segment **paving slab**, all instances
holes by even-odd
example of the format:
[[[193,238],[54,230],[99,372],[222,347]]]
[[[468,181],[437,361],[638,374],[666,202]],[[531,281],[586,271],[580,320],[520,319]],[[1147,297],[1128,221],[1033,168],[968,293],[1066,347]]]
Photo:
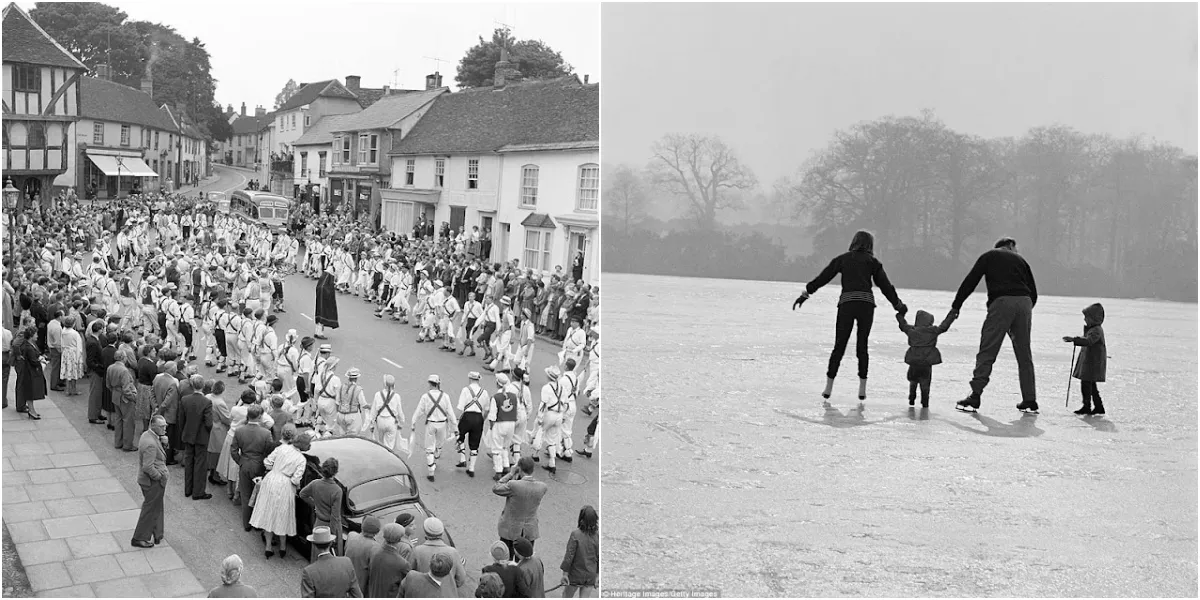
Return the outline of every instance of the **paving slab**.
[[[140,503],[135,500],[126,492],[122,490],[118,492],[92,495],[86,497],[87,501],[95,508],[95,512],[107,512],[134,509],[140,509]]]
[[[2,491],[3,496],[0,498],[0,502],[4,505],[25,503],[31,500],[24,486],[20,485],[4,485]]]
[[[12,467],[11,462],[6,458],[2,458],[4,459],[0,459],[0,465],[3,465],[0,468],[3,472],[13,472],[14,468]]]
[[[48,540],[15,544],[23,565],[27,567],[49,563],[66,561],[74,558],[68,545],[62,539],[50,539]]]
[[[11,449],[12,454],[6,454],[6,456],[24,456],[47,455],[53,453],[54,451],[50,444],[44,442],[22,443],[14,443],[10,441]]]
[[[50,538],[55,539],[71,537],[82,535],[94,534],[99,532],[93,524],[91,520],[92,516],[84,515],[58,518],[47,518],[42,521]]]
[[[123,548],[124,552],[114,555],[126,576],[135,576],[153,573],[153,570],[147,560],[143,550],[129,546],[127,541]]]
[[[63,563],[58,562],[26,567],[26,573],[33,591],[38,592],[69,586],[73,583]]]
[[[7,443],[23,443],[36,441],[32,434],[36,429],[37,425],[33,422],[28,420],[13,421],[5,420],[0,428]]]
[[[102,494],[110,494],[119,492],[124,493],[125,491],[120,482],[115,479],[110,478],[108,479],[93,479],[76,482],[71,482],[67,484],[74,496],[88,496]]]
[[[95,514],[88,517],[94,525],[96,532],[111,532],[135,527],[139,516],[139,510],[124,510],[120,511]]]
[[[119,553],[123,550],[118,542],[111,533],[94,534],[70,537],[65,540],[75,558],[84,558]]]
[[[40,541],[49,539],[49,538],[40,520],[33,520],[29,521],[16,523],[6,523],[11,537],[14,543],[20,543]]]
[[[85,584],[72,586],[39,592],[35,594],[36,597],[51,598],[77,597],[84,598],[92,598],[97,597],[93,590],[91,585]]]
[[[148,549],[144,551],[145,558],[154,572],[162,572],[185,568],[185,565],[182,560],[174,550],[168,546],[161,546],[152,549]]]
[[[73,452],[50,455],[50,459],[55,467],[70,467],[87,465],[100,464],[100,460],[94,452],[90,450],[82,452]]]
[[[30,471],[19,471],[11,470],[3,473],[2,482],[4,486],[13,485],[22,485],[30,483]]]
[[[35,456],[15,457],[5,458],[11,465],[11,469],[26,471],[40,469],[56,468],[49,456]]]
[[[82,439],[74,439],[55,442],[50,442],[50,445],[54,453],[81,452],[90,450],[88,444]]]
[[[31,484],[25,487],[31,501],[46,500],[53,500],[71,497],[74,495],[66,483],[53,483],[49,484]]]
[[[50,518],[50,514],[43,501],[35,501],[4,506],[2,515],[4,522],[9,524]]]
[[[156,598],[179,597],[202,593],[206,591],[191,572],[186,569],[177,570],[141,576],[150,592],[151,596]]]
[[[150,596],[150,591],[141,577],[133,576],[92,584],[93,589],[97,597],[102,597],[141,598]]]
[[[102,465],[91,465],[72,467],[67,469],[70,474],[75,481],[82,481],[91,479],[108,478],[112,476],[108,468]]]
[[[57,468],[55,469],[45,469],[36,471],[32,471],[28,473],[30,483],[39,485],[43,484],[62,483],[74,481],[74,479],[68,470],[64,468]]]
[[[92,504],[85,498],[72,497],[62,499],[45,501],[45,505],[53,518],[59,518],[73,516],[82,516],[91,514],[96,512]]]
[[[123,572],[113,556],[105,555],[68,561],[64,565],[74,583],[91,583],[115,579],[123,577]]]

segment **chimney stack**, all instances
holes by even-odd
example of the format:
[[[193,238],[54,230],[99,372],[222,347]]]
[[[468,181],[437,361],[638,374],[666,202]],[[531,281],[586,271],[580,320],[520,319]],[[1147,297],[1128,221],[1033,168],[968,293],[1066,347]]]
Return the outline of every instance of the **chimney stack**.
[[[346,77],[346,87],[351,91],[357,93],[360,89],[361,76],[351,75]]]
[[[520,73],[508,59],[507,49],[502,48],[500,61],[495,65],[494,86],[495,89],[502,89],[510,82],[514,82],[518,81],[520,77]]]
[[[141,80],[140,88],[143,92],[152,97],[153,95],[153,81],[151,77],[146,77]]]
[[[226,114],[230,114],[234,113],[234,109],[232,104],[228,104],[230,105],[227,105]]]
[[[426,90],[435,90],[442,87],[442,77],[439,71],[426,76]]]
[[[583,80],[583,82],[585,85],[589,83],[589,77],[591,77],[587,74],[585,74]]]
[[[247,108],[245,103],[243,102],[241,105],[240,115],[243,117],[247,116]]]
[[[111,80],[111,69],[109,65],[106,64],[96,65],[95,76],[100,79]]]
[[[256,118],[265,116],[267,113],[264,107],[260,106],[257,106],[255,110],[255,116]]]

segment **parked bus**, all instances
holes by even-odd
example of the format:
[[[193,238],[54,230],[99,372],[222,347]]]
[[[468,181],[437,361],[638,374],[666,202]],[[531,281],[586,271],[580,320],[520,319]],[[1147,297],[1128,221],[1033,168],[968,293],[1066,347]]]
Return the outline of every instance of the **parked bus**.
[[[238,190],[233,192],[230,197],[230,213],[252,222],[266,225],[272,228],[282,228],[287,226],[292,201],[280,195],[261,191]]]

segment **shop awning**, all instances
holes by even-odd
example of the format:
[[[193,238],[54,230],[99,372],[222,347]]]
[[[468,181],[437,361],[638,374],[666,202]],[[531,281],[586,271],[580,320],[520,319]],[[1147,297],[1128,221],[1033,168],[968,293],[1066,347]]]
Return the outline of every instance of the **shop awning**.
[[[103,172],[108,176],[119,176],[157,177],[158,174],[139,158],[129,157],[121,157],[105,155],[97,155],[89,153],[88,158]]]

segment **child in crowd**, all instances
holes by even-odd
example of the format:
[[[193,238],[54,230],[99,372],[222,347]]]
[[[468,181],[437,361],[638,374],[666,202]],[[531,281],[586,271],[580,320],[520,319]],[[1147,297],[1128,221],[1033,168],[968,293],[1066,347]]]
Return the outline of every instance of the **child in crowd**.
[[[1063,341],[1081,347],[1072,376],[1080,380],[1083,399],[1083,406],[1074,414],[1083,415],[1104,415],[1105,411],[1096,383],[1105,381],[1107,356],[1105,338],[1102,326],[1104,319],[1104,310],[1101,304],[1095,303],[1082,310],[1085,324],[1083,337],[1063,336]]]
[[[909,366],[907,377],[910,384],[909,397],[909,405],[914,406],[918,386],[921,392],[921,405],[924,409],[928,407],[932,367],[942,362],[940,353],[936,346],[938,337],[947,331],[955,319],[954,313],[949,313],[940,325],[934,326],[934,315],[918,309],[913,326],[909,325],[905,318],[906,310],[896,314],[900,330],[907,335],[909,346],[904,359]]]

